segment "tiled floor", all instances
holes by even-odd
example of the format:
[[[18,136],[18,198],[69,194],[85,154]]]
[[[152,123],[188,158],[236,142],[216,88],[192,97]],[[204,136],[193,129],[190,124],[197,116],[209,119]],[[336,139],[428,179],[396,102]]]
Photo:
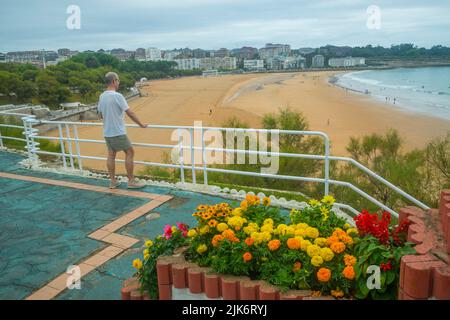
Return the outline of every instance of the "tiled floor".
[[[189,224],[195,223],[191,215],[197,204],[223,202],[222,198],[158,187],[147,187],[137,193],[131,194],[125,189],[117,189],[111,193],[105,180],[92,179],[29,171],[22,168],[17,164],[23,157],[16,154],[0,152],[0,250],[2,258],[0,264],[0,299],[22,299],[28,297],[42,299],[120,299],[120,289],[122,281],[133,274],[131,263],[134,258],[142,256],[143,241],[161,234],[164,225],[180,221]],[[67,290],[65,285],[67,278],[66,267],[77,263],[82,272],[81,289]],[[149,219],[148,210],[158,219]]]

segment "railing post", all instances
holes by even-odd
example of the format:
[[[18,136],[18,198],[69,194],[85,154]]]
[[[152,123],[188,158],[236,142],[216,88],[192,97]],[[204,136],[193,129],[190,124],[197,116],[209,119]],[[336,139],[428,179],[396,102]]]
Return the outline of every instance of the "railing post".
[[[208,176],[207,172],[206,155],[205,145],[204,136],[204,129],[205,128],[201,127],[201,134],[202,152],[203,171],[204,175],[204,184],[207,185],[208,185]]]
[[[194,184],[196,184],[196,180],[195,165],[195,150],[193,147],[194,139],[193,134],[194,136],[194,129],[192,128],[191,127],[189,131],[190,135],[190,142],[191,160],[192,176],[192,180]]]
[[[184,185],[185,181],[184,172],[183,153],[183,148],[182,137],[180,129],[177,129],[178,133],[179,151],[179,155],[180,169],[181,181]]]
[[[31,153],[30,137],[29,136],[31,133],[28,128],[28,122],[27,117],[22,117],[23,127],[24,130],[23,133],[25,135],[26,145],[28,157],[30,159],[32,158]]]
[[[68,147],[70,159],[71,169],[74,170],[74,164],[72,148],[72,142],[70,141],[71,139],[69,127],[66,123],[65,125],[66,133],[66,138],[68,143]]]
[[[80,148],[78,139],[78,135],[77,126],[75,125],[73,125],[73,128],[75,143],[77,155],[78,163],[79,170],[83,170],[82,163]]]
[[[324,140],[325,140],[325,169],[324,167],[325,173],[324,171],[325,178],[325,189],[324,194],[326,197],[329,193],[329,151],[330,153],[329,146],[329,139],[327,135]]]
[[[30,144],[31,150],[30,148],[30,153],[33,158],[38,158],[38,156],[35,152],[35,148],[36,148],[38,144],[34,141],[34,137],[35,135],[33,131],[34,130],[33,126],[34,116],[30,116],[33,118],[27,120],[28,126],[28,132]]]
[[[63,138],[63,136],[61,124],[58,124],[59,137],[61,149],[61,152],[63,160],[63,164],[65,169],[67,168],[66,157],[65,148]]]

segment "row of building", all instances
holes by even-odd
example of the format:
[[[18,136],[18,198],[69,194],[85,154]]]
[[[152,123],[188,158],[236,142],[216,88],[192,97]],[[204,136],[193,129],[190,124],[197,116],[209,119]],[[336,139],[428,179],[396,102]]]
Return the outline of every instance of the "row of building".
[[[223,48],[216,50],[191,49],[187,48],[170,50],[162,50],[155,47],[141,48],[131,51],[120,48],[109,50],[100,49],[96,51],[114,56],[122,61],[130,60],[145,61],[173,61],[177,63],[176,69],[185,70],[201,69],[205,70],[224,69],[241,69],[254,71],[275,70],[304,69],[308,67],[317,68],[332,67],[353,67],[365,65],[365,58],[357,57],[335,57],[327,59],[323,54],[313,54],[317,50],[313,48],[307,48],[292,50],[290,45],[268,43],[262,48],[244,47],[230,50]],[[56,51],[47,51],[43,50],[0,53],[0,62],[30,63],[43,66],[57,64],[80,52],[64,48]]]

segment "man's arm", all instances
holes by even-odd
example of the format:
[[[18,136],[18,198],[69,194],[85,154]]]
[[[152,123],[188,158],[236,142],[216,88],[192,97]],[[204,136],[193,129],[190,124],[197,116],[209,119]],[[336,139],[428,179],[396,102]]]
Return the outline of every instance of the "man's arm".
[[[147,127],[147,124],[143,124],[138,118],[134,112],[133,112],[129,107],[125,112],[134,122],[140,126],[140,127],[145,128]]]

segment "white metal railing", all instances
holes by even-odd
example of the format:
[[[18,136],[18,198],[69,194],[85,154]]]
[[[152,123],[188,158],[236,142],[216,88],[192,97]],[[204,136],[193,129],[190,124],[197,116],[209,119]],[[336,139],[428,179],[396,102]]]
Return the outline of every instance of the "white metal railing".
[[[329,185],[336,185],[349,188],[374,204],[396,216],[399,216],[395,211],[349,182],[329,179],[329,161],[344,161],[350,163],[408,200],[424,209],[429,209],[429,207],[353,159],[345,157],[329,156],[329,138],[324,132],[314,131],[276,130],[279,134],[318,136],[324,138],[324,154],[317,155],[235,149],[205,147],[204,134],[210,130],[225,132],[237,132],[272,133],[272,130],[210,127],[179,126],[167,125],[149,125],[148,128],[155,129],[170,129],[178,131],[178,145],[173,145],[136,142],[131,144],[138,147],[170,149],[178,148],[179,156],[179,163],[163,163],[143,161],[134,161],[135,164],[180,169],[181,182],[185,184],[185,170],[192,170],[192,182],[196,184],[196,171],[203,172],[204,184],[208,185],[208,172],[215,172],[229,174],[297,181],[323,183],[325,196],[329,193]],[[23,118],[26,141],[29,156],[34,157],[39,154],[61,156],[65,168],[75,169],[75,159],[78,169],[83,170],[83,159],[100,160],[107,160],[104,157],[81,154],[80,143],[90,143],[105,144],[105,140],[85,139],[78,138],[78,126],[87,126],[102,127],[101,123],[36,120],[33,116],[27,116]],[[206,161],[206,154],[210,151],[241,154],[248,154],[320,160],[324,161],[324,178],[318,178],[254,172],[208,167]],[[52,152],[41,150],[35,139],[45,139],[59,142],[61,146],[61,152]],[[44,125],[54,125],[58,130],[58,137],[38,135],[38,129],[32,127],[39,124]],[[192,139],[194,131],[199,129],[201,136],[201,147],[195,147]],[[196,165],[194,155],[195,149],[202,152],[202,166]],[[185,145],[180,130],[189,130],[190,136],[189,145]],[[184,164],[183,156],[186,149],[191,150],[191,164]],[[338,206],[358,214],[357,210],[346,204],[338,203]],[[127,127],[134,128],[138,125],[127,125]],[[124,162],[124,160],[117,159],[118,162]],[[72,130],[74,136],[69,135]],[[76,145],[72,149],[72,143]]]

